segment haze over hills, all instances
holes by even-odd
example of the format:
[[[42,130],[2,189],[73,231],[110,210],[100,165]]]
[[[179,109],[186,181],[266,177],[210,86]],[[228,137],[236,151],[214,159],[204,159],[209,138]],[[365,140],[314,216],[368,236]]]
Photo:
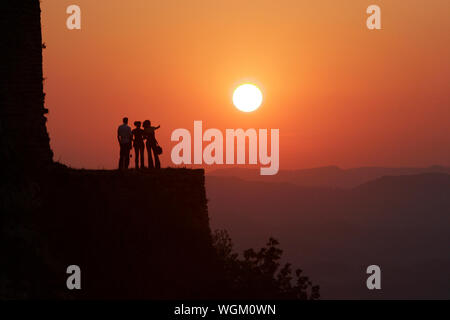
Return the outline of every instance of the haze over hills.
[[[363,167],[346,169],[342,169],[336,166],[317,167],[317,168],[293,170],[280,170],[277,175],[269,176],[261,176],[259,169],[237,168],[228,168],[215,170],[208,173],[209,176],[232,176],[251,181],[280,182],[287,182],[302,186],[310,186],[352,188],[368,181],[376,179],[385,176],[390,176],[407,175],[436,172],[450,174],[450,167],[440,166],[436,165],[428,167],[400,167],[396,168],[382,167]]]
[[[207,192],[212,229],[227,229],[239,250],[262,246],[270,235],[280,240],[287,261],[302,267],[315,283],[320,284],[323,298],[341,299],[346,298],[431,298],[450,299],[450,252],[450,175],[443,173],[425,173],[410,175],[380,177],[353,188],[337,188],[335,183],[348,184],[369,174],[382,174],[383,168],[344,170],[329,168],[313,172],[309,177],[319,177],[318,171],[340,172],[341,176],[351,176],[353,180],[334,180],[331,186],[307,187],[288,182],[274,182],[248,181],[234,177],[207,175]],[[369,291],[366,287],[366,267],[373,264],[380,265],[382,272],[382,291]],[[385,169],[390,172],[420,171],[424,169]],[[309,181],[321,181],[317,178]]]

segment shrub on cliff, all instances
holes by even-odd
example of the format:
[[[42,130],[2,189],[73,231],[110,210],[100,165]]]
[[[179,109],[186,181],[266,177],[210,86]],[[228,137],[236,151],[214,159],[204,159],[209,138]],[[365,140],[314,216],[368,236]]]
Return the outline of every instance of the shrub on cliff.
[[[226,230],[216,230],[213,235],[213,243],[219,259],[222,263],[225,276],[230,288],[230,298],[245,299],[288,299],[311,300],[319,299],[320,295],[319,286],[312,284],[308,277],[302,275],[302,270],[296,269],[293,275],[291,265],[288,263],[282,266],[280,262],[283,251],[278,247],[279,243],[276,239],[270,238],[265,247],[256,251],[253,249],[244,250],[242,259],[238,254],[233,251],[233,244],[231,238]]]

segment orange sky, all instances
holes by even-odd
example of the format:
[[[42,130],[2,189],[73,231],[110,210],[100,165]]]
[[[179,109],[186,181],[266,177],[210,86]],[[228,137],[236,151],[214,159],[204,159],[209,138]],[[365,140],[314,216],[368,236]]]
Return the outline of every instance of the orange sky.
[[[118,151],[116,129],[125,114],[131,121],[149,119],[155,124],[161,124],[157,137],[164,149],[162,160],[163,166],[171,165],[170,151],[174,144],[169,138],[173,130],[181,127],[193,130],[193,120],[202,120],[205,128],[273,128],[280,128],[280,170],[333,164],[345,167],[376,165],[381,166],[423,166],[435,164],[450,165],[450,8],[450,1],[319,0],[315,1],[287,0],[166,0],[162,1],[136,0],[41,0],[43,39],[47,46],[44,52],[46,107],[50,109],[48,127],[56,160],[77,168],[113,168],[117,165]],[[242,113],[232,105],[231,94],[236,85],[249,81],[259,85],[264,95],[263,105],[253,113]],[[365,10],[371,4],[379,4],[382,10],[382,30],[368,31],[365,25]],[[66,7],[77,3],[82,9],[82,31],[71,31],[66,28]]]

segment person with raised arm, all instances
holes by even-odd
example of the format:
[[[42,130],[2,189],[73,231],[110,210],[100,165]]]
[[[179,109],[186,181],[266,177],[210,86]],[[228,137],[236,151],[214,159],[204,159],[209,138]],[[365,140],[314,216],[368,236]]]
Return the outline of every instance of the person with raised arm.
[[[148,157],[149,168],[155,168],[160,169],[160,165],[159,154],[161,154],[162,150],[157,141],[155,135],[155,131],[161,127],[159,126],[155,127],[151,126],[151,124],[150,120],[145,120],[143,123],[144,132],[144,136],[146,140],[146,145]],[[155,159],[155,163],[153,163],[153,157],[154,157]]]

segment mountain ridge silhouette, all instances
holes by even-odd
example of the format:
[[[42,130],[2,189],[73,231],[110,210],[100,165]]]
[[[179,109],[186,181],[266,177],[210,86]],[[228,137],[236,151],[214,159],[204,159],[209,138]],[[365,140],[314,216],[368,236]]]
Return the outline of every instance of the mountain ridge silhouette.
[[[258,169],[242,168],[228,168],[218,169],[208,172],[206,176],[233,176],[241,178],[245,180],[254,181],[283,182],[288,182],[302,186],[331,187],[352,188],[369,181],[384,176],[389,176],[408,175],[424,173],[446,173],[450,174],[450,167],[436,165],[426,167],[359,167],[346,169],[342,169],[337,166],[328,166],[305,169],[289,170],[280,170],[277,175],[271,176],[260,176]]]

